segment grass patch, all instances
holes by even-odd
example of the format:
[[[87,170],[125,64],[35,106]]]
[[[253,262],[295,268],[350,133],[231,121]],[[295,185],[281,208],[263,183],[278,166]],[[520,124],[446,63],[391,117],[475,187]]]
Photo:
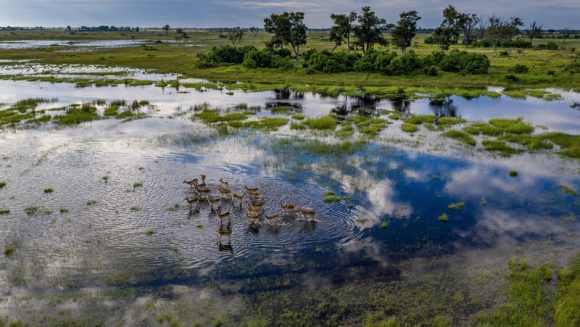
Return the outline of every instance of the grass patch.
[[[71,108],[67,109],[65,115],[61,115],[55,117],[57,124],[62,125],[77,125],[81,123],[92,121],[100,119],[100,116],[98,115],[94,106],[85,104],[80,108]]]
[[[55,191],[51,188],[45,188],[43,191],[44,193],[49,194],[54,192]]]
[[[451,130],[441,134],[442,136],[453,139],[467,145],[471,146],[475,146],[476,142],[474,138],[467,133],[462,131],[456,130]]]
[[[67,208],[63,208],[65,207],[61,208],[60,207],[59,211],[61,214],[65,214],[69,212],[69,209]]]
[[[511,171],[510,169],[509,176],[512,177],[517,177],[518,175],[518,171],[513,169]]]
[[[39,209],[37,206],[32,206],[25,208],[25,211],[27,215],[33,215],[37,213]]]
[[[458,117],[441,117],[436,120],[437,125],[438,125],[446,127],[449,126],[453,126],[465,122],[465,119]]]
[[[16,248],[14,244],[8,244],[7,246],[6,244],[3,250],[4,255],[7,256],[7,257],[12,255],[16,250]]]
[[[343,199],[339,196],[333,194],[331,195],[326,195],[323,197],[323,201],[327,203],[332,203],[341,202],[342,200]]]
[[[0,215],[7,215],[11,213],[11,210],[6,208],[0,208]]]
[[[2,189],[6,187],[6,182],[4,181],[0,181],[0,189]]]
[[[459,202],[457,203],[453,203],[448,205],[448,209],[451,210],[459,210],[465,207],[463,202]]]
[[[360,133],[368,137],[373,138],[377,136],[381,131],[387,127],[389,123],[385,120],[380,118],[376,118],[368,117],[357,115],[353,115],[348,118],[356,125]],[[341,129],[345,128],[344,124]]]
[[[508,146],[504,141],[498,140],[491,140],[487,139],[489,140],[484,140],[482,143],[485,150],[495,152],[501,155],[502,156],[509,156],[513,154],[517,154],[522,152],[521,150],[515,149]]]
[[[141,182],[137,182],[133,183],[133,189],[134,189],[138,188],[143,187],[143,183]]]
[[[149,229],[145,231],[145,234],[148,235],[152,235],[156,234],[156,230],[152,229]]]
[[[321,130],[335,130],[337,126],[337,121],[334,117],[330,116],[322,116],[324,117],[314,118],[310,118],[303,120],[303,124],[310,129]]]
[[[503,132],[511,134],[531,134],[534,130],[533,126],[523,122],[523,118],[511,119],[501,118],[489,119],[489,124],[502,130]]]
[[[551,141],[561,147],[560,154],[570,157],[575,158],[580,158],[580,135],[573,135],[557,132],[553,132],[555,133],[550,133],[543,135],[544,138]]]
[[[438,221],[443,222],[448,222],[449,219],[447,214],[446,213],[442,213],[440,216],[439,214]]]
[[[416,116],[412,116],[405,119],[404,122],[408,124],[420,125],[424,123],[433,123],[435,120],[435,115],[414,115]]]
[[[525,146],[528,150],[533,151],[541,150],[546,149],[552,149],[553,145],[546,141],[545,137],[541,136],[523,135],[504,135],[497,138],[500,140]]]
[[[368,218],[364,217],[360,217],[356,219],[357,222],[363,224],[368,222],[369,220]]]
[[[473,135],[479,135],[481,134],[489,136],[498,136],[502,134],[503,132],[502,130],[488,123],[484,122],[475,122],[470,125],[465,127],[464,130],[466,132]]]
[[[304,115],[300,114],[294,114],[293,116],[292,114],[292,119],[299,120],[303,120],[305,119]]]
[[[95,200],[88,200],[86,203],[87,206],[92,206],[97,204],[97,201]]]
[[[492,311],[479,316],[476,320],[476,325],[481,326],[544,326],[549,325],[546,318],[552,310],[552,303],[547,287],[552,278],[552,273],[547,265],[541,265],[533,269],[529,268],[527,262],[523,260],[510,259],[508,263],[510,271],[508,277],[510,285],[507,292],[508,299],[508,303],[499,306]]]
[[[403,123],[401,126],[401,130],[407,133],[413,133],[417,132],[418,129],[416,125],[414,124],[407,123]]]
[[[576,326],[580,325],[580,255],[573,260],[573,261],[569,268],[563,268],[558,271],[558,291],[555,305],[553,318],[555,327],[561,327]]]
[[[563,192],[570,195],[575,196],[577,195],[577,193],[576,189],[569,185],[565,184],[561,184],[560,187]]]

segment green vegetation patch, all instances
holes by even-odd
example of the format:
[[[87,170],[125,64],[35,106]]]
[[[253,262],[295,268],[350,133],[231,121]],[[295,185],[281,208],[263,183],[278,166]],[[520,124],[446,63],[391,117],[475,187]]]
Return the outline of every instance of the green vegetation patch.
[[[81,108],[72,107],[67,109],[65,115],[61,115],[55,117],[57,124],[62,125],[77,125],[81,123],[92,121],[100,119],[100,116],[98,115],[94,106],[88,104],[84,104]]]
[[[360,133],[368,137],[373,138],[377,136],[380,132],[386,128],[390,124],[386,120],[376,117],[367,117],[359,115],[353,115],[348,118],[356,125]],[[347,131],[342,132],[346,133]]]
[[[575,196],[577,195],[577,192],[575,188],[569,185],[565,184],[561,184],[560,187],[563,192],[570,195]]]
[[[402,131],[403,131],[407,133],[413,133],[417,132],[418,129],[416,125],[414,124],[407,123],[403,123],[401,126]]]
[[[541,265],[535,268],[529,268],[525,260],[510,259],[508,263],[510,271],[508,277],[510,285],[507,292],[508,299],[508,303],[499,306],[492,311],[481,315],[476,320],[476,325],[481,326],[544,326],[548,325],[547,318],[552,310],[552,305],[551,296],[547,287],[552,278],[552,273],[547,265]],[[574,310],[578,311],[578,307]]]
[[[453,203],[448,205],[448,209],[451,210],[459,210],[465,207],[463,202],[459,202],[457,203]]]
[[[448,222],[449,219],[447,214],[445,213],[441,213],[443,214],[439,215],[438,220],[441,222]]]
[[[431,123],[435,121],[435,115],[416,115],[406,118],[404,121],[405,123],[410,124],[419,125],[425,123]]]
[[[314,118],[309,118],[304,120],[302,124],[303,124],[310,129],[319,130],[335,130],[337,126],[337,121],[334,117],[330,116],[322,116],[324,117]]]
[[[245,122],[241,127],[269,131],[276,131],[281,127],[287,124],[289,120],[285,118],[275,117],[263,117],[262,119]]]
[[[11,210],[6,208],[0,208],[0,215],[7,215],[11,213]]]
[[[485,150],[495,152],[503,156],[509,156],[513,154],[517,154],[522,152],[522,150],[516,149],[508,146],[504,141],[498,140],[491,140],[487,139],[489,140],[484,140],[482,143]]]
[[[464,130],[466,132],[473,135],[477,135],[481,134],[489,136],[498,136],[502,134],[503,132],[502,130],[488,123],[484,122],[475,122],[470,125],[465,127]]]
[[[534,130],[533,126],[523,122],[523,118],[511,119],[501,118],[489,119],[489,124],[498,128],[502,130],[503,132],[513,134],[531,134]]]
[[[580,324],[580,257],[576,257],[573,261],[569,268],[563,268],[558,271],[558,292],[556,300],[553,320],[554,318],[554,326],[558,327],[579,326]]]
[[[0,189],[7,187],[6,186],[6,182],[4,181],[0,181]]]
[[[453,139],[467,145],[471,146],[475,146],[476,144],[476,140],[471,136],[467,133],[462,131],[456,130],[451,130],[441,134],[442,136]]]

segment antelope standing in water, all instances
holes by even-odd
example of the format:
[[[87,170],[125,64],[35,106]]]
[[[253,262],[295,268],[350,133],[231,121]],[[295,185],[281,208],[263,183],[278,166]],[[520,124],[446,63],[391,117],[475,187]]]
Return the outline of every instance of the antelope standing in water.
[[[298,207],[298,205],[291,203],[284,203],[280,205],[284,213],[287,215],[290,214],[288,215],[294,216]]]
[[[222,241],[222,237],[226,236],[227,238],[228,236],[228,243],[231,243],[232,228],[232,224],[230,220],[225,226],[222,222],[217,232],[218,242],[221,243]]]
[[[208,196],[208,201],[211,207],[211,211],[215,213],[215,212],[219,212],[221,208],[221,197],[217,196],[210,196],[209,198]],[[216,205],[218,210],[215,209]]]
[[[188,202],[190,209],[190,213],[199,213],[200,207],[200,198],[197,196],[195,196],[191,198],[186,198],[187,203]],[[195,204],[195,208],[194,206]]]
[[[192,190],[195,186],[196,188],[198,184],[198,179],[196,178],[193,179],[189,181],[185,180],[183,182],[184,184],[188,184]]]
[[[303,218],[309,220],[315,219],[314,218],[316,213],[314,209],[310,208],[300,208],[299,211]]]
[[[219,219],[221,220],[219,221],[223,221],[224,218],[229,218],[231,215],[230,211],[226,211],[224,212],[220,212],[217,214]]]
[[[242,208],[243,203],[244,193],[238,193],[232,192],[231,194],[231,198],[232,204],[236,202],[239,202],[239,210],[243,209]]]

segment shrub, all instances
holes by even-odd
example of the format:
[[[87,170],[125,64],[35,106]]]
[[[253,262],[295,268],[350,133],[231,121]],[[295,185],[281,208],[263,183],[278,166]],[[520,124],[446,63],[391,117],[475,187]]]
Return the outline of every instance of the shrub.
[[[517,64],[510,70],[513,71],[515,73],[526,73],[530,70],[529,69],[526,65],[521,64]]]
[[[220,64],[242,64],[244,60],[247,53],[255,50],[257,51],[255,47],[251,46],[237,47],[227,45],[225,46],[220,46],[212,48],[210,52],[206,54],[202,54],[198,55],[199,60],[200,60],[198,65],[202,68],[213,67]]]
[[[444,71],[449,72],[462,72],[468,74],[486,74],[490,66],[489,60],[487,56],[481,54],[469,53],[465,51],[461,51],[453,50],[443,57],[433,55],[434,61],[438,63],[439,67]]]
[[[402,56],[399,56],[391,60],[391,61],[387,68],[387,75],[407,75],[412,74],[417,72],[423,68],[423,61],[416,55],[414,51],[409,51],[408,53]]]

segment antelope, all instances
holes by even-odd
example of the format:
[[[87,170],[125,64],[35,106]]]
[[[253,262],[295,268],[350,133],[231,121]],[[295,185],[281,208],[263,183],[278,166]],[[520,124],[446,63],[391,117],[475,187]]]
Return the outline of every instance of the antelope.
[[[242,193],[237,194],[239,193],[232,192],[231,195],[231,201],[234,202],[239,202],[240,206],[240,210],[242,207],[243,202],[244,194]]]
[[[265,218],[269,221],[271,221],[279,218],[279,216],[276,212],[276,214],[268,215],[265,216]]]
[[[224,226],[223,224],[220,224],[220,226],[217,232],[217,234],[219,242],[221,242],[222,235],[223,236],[227,236],[231,241],[232,229],[232,224],[233,223],[229,222]]]
[[[221,184],[221,186],[225,188],[229,188],[229,182],[225,181],[224,180],[220,178],[219,180]]]
[[[306,219],[313,219],[315,215],[315,210],[311,208],[300,208],[299,211],[302,216]]]
[[[220,221],[224,219],[225,218],[230,217],[231,214],[230,211],[226,211],[224,212],[220,212],[219,211],[218,216],[220,220]]]
[[[218,211],[221,209],[221,197],[217,197],[211,196],[209,198],[208,196],[208,201],[211,207],[211,211],[213,212],[217,212],[214,206],[217,205]]]
[[[196,196],[192,198],[186,198],[186,200],[188,203],[190,207],[190,214],[193,213],[197,213],[199,212],[200,198]],[[195,209],[194,210],[193,205],[195,205]]]
[[[198,179],[196,178],[193,179],[189,181],[185,180],[183,182],[184,184],[188,184],[192,189],[198,185]]]

